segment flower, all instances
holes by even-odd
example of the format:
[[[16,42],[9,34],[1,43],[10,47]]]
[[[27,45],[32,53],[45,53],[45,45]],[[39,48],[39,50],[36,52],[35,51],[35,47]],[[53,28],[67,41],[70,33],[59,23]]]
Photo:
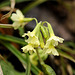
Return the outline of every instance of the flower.
[[[36,52],[36,51],[33,47],[33,46],[29,44],[21,48],[23,51],[23,52],[27,53],[29,50],[30,55],[31,54],[34,52]]]
[[[25,41],[29,44],[30,44],[35,48],[37,48],[40,44],[40,43],[37,36],[36,37],[35,32],[31,32],[29,30],[27,34],[26,32],[23,36],[24,37],[27,35],[29,38],[26,40]]]
[[[55,46],[45,46],[43,50],[45,54],[53,54],[55,56],[59,56],[59,54],[55,48],[53,47]]]
[[[13,26],[15,30],[19,28],[20,26],[24,26],[25,24],[24,20],[23,22],[24,16],[20,10],[16,10],[16,13],[13,13],[11,17],[12,20],[14,21]]]
[[[37,48],[40,44],[38,38],[35,34],[36,33],[32,32],[28,31],[28,33],[23,33],[25,34],[21,36],[24,37],[27,35],[29,38],[26,40],[25,40],[28,44],[29,45],[25,46],[22,48],[20,48],[24,50],[22,51],[25,52],[25,53],[29,51],[30,55],[31,54],[34,52],[35,52],[37,51],[33,48]]]
[[[51,36],[47,41],[47,43],[45,44],[50,45],[57,46],[58,44],[58,42],[63,43],[64,39],[57,36]]]
[[[63,43],[64,39],[62,38],[60,38],[56,36],[52,36],[47,40],[46,45],[45,44],[43,51],[44,49],[44,53],[56,55],[58,56],[59,54],[55,48],[56,45],[57,47],[58,43],[58,42]]]

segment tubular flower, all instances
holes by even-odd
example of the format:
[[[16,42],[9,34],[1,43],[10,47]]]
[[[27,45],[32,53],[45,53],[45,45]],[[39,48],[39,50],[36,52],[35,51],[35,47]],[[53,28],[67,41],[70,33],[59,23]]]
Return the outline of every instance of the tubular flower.
[[[45,46],[44,51],[45,54],[53,54],[55,56],[59,56],[59,54],[55,48],[53,47],[55,46]]]
[[[30,54],[34,53],[32,52],[36,52],[36,51],[33,47],[32,45],[28,44],[28,45],[21,48],[23,51],[23,52],[27,53],[29,51]]]
[[[50,45],[48,44],[55,46],[59,45],[58,44],[58,42],[63,43],[64,39],[57,36],[51,36],[47,41],[47,45]]]
[[[27,34],[26,32],[23,36],[23,37],[27,35],[29,38],[26,40],[25,41],[29,44],[30,44],[35,48],[37,48],[40,44],[40,43],[37,36],[36,36],[34,32],[27,31],[29,32]]]
[[[25,24],[24,20],[23,22],[24,16],[20,10],[16,10],[16,13],[13,13],[11,17],[12,20],[14,21],[13,26],[15,30],[19,28],[20,26],[24,26]]]
[[[45,47],[44,48],[44,52],[50,54],[57,55],[58,57],[59,54],[55,48],[54,47],[58,45],[58,42],[63,43],[64,39],[62,38],[60,38],[56,36],[51,36],[47,41]]]

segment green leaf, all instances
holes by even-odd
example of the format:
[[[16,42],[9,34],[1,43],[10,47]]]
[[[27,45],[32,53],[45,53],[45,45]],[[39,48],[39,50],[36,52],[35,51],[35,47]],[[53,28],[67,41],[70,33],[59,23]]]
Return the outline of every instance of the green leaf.
[[[26,59],[19,50],[18,50],[10,43],[3,41],[0,40],[1,45],[2,44],[12,52],[23,64],[27,65],[27,60]],[[39,74],[40,75],[40,73],[43,73],[39,70],[41,69],[39,69],[35,66],[32,64],[31,65],[31,69],[34,74],[37,75]]]
[[[63,43],[67,45],[68,46],[72,46],[75,50],[75,43],[71,41],[67,42],[65,42]]]
[[[75,62],[75,59],[71,56],[65,52],[64,52],[59,49],[57,49],[60,55],[61,56],[62,56],[74,62]]]
[[[26,75],[30,75],[30,69],[31,65],[29,55],[27,52],[26,56],[27,62],[26,71]]]
[[[43,63],[41,64],[43,67],[43,69],[45,73],[45,75],[56,75],[55,72],[50,66]]]
[[[70,53],[75,54],[75,50],[72,49],[68,47],[63,44],[62,45],[58,45],[57,48],[58,48]]]
[[[0,39],[2,40],[14,42],[19,44],[26,45],[28,44],[23,40],[23,39],[12,36],[0,34]]]
[[[3,73],[3,75],[25,75],[25,72],[19,72],[14,69],[15,68],[11,65],[12,64],[6,61],[5,63],[2,59],[0,62],[0,63]],[[17,63],[17,62],[16,61],[16,63]]]

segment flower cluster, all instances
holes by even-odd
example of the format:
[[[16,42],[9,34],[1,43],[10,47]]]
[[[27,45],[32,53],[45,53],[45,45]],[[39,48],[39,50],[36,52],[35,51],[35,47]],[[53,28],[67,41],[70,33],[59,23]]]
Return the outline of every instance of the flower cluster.
[[[35,20],[37,24],[33,31],[32,32],[28,31],[28,33],[25,33],[21,36],[23,37],[28,36],[28,39],[24,40],[29,44],[21,48],[23,51],[23,52],[27,53],[25,52],[29,52],[31,55],[34,51],[35,53],[37,49],[40,48],[42,49],[44,54],[52,54],[58,56],[59,54],[56,49],[55,47],[58,45],[58,41],[59,43],[63,43],[64,39],[57,36],[55,36],[54,32],[50,24],[51,23],[45,22],[47,21],[43,22],[39,22],[39,24],[35,18],[24,18],[24,16],[20,10],[17,10],[15,14],[14,12],[11,17],[11,18],[14,22],[13,25],[14,29],[18,29],[20,27],[24,27],[25,23],[28,22],[32,21],[34,19]],[[48,24],[46,25],[48,26],[44,26],[44,23]]]
[[[59,54],[56,49],[55,47],[58,45],[58,42],[63,43],[64,39],[57,36],[56,37],[51,26],[48,22],[46,22],[48,26],[49,32],[50,37],[49,38],[46,42],[46,43],[43,50],[44,50],[44,53],[48,54],[52,54],[58,56]]]
[[[22,50],[23,48],[23,52],[25,52],[25,53],[29,51],[29,52],[31,55],[33,51],[36,52],[35,48],[39,47],[40,43],[37,35],[37,30],[39,27],[40,23],[38,23],[34,30],[32,32],[28,31],[28,33],[23,33],[25,34],[21,36],[24,37],[25,37],[27,34],[28,38],[29,39],[25,40],[28,44],[28,45],[23,47]]]
[[[36,48],[42,48],[43,49],[43,52],[44,54],[52,54],[58,56],[59,54],[57,51],[55,47],[58,45],[58,42],[63,43],[64,39],[57,36],[55,36],[54,32],[53,32],[53,30],[51,26],[48,22],[46,22],[48,26],[48,28],[47,28],[48,32],[46,32],[46,27],[44,28],[44,27],[41,22],[37,24],[37,26],[35,27],[35,29],[31,32],[30,31],[28,33],[26,33],[23,35],[24,38],[27,35],[29,38],[26,40],[25,41],[29,44],[21,49],[23,49],[23,50],[25,53],[28,51],[30,52],[30,51],[33,51],[36,52]],[[49,36],[49,38],[48,37]],[[30,47],[32,47],[30,48]],[[31,53],[32,53],[32,52]]]

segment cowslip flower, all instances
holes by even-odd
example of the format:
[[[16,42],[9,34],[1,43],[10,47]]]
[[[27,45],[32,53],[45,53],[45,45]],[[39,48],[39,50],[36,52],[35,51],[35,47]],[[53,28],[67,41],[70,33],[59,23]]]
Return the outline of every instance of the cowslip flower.
[[[33,47],[33,46],[29,44],[21,48],[23,51],[23,52],[27,53],[29,50],[30,55],[31,54],[34,52],[36,52],[36,51]]]
[[[59,45],[58,44],[58,42],[63,43],[64,39],[57,36],[51,36],[47,41],[47,46],[49,44],[55,46]]]
[[[45,45],[43,50],[45,54],[52,54],[58,56],[59,54],[55,48],[54,46],[58,44],[58,42],[53,39],[55,38],[49,38],[46,43],[46,45]]]
[[[55,47],[51,45],[49,46],[45,45],[44,50],[43,48],[43,53],[48,54],[53,54],[55,56],[59,56],[59,54],[55,48]]]
[[[29,30],[27,34],[26,32],[24,35],[21,36],[24,37],[27,35],[29,38],[26,40],[25,40],[29,45],[30,43],[33,47],[37,48],[40,44],[40,43],[37,36],[36,37],[35,32],[31,32]]]
[[[44,49],[44,52],[48,54],[52,54],[58,56],[59,54],[55,48],[56,45],[57,47],[58,43],[58,42],[63,43],[64,39],[53,35],[54,36],[51,36],[46,42],[46,46],[45,44],[43,51]]]
[[[45,22],[46,23],[47,23],[50,36],[48,40],[46,41],[46,45],[44,47],[44,52],[50,54],[57,55],[58,56],[59,55],[56,49],[55,48],[56,45],[57,47],[58,43],[58,42],[63,43],[64,39],[57,36],[55,36],[54,32],[51,25],[49,24],[51,23]]]
[[[13,13],[11,17],[12,20],[14,21],[13,26],[15,30],[19,28],[20,26],[24,26],[25,24],[24,20],[23,22],[24,16],[20,10],[16,10],[16,13]]]
[[[40,26],[41,22],[40,21],[32,32],[28,31],[28,33],[23,33],[25,34],[21,36],[23,37],[28,36],[28,39],[26,40],[25,41],[29,44],[25,47],[23,48],[22,48],[24,52],[26,50],[26,51],[30,50],[28,51],[32,50],[28,47],[27,46],[32,46],[30,47],[34,48],[32,49],[35,53],[35,51],[34,51],[36,47],[37,49],[40,45],[40,43],[38,37],[38,30]],[[25,49],[25,50],[24,50],[24,49]]]

